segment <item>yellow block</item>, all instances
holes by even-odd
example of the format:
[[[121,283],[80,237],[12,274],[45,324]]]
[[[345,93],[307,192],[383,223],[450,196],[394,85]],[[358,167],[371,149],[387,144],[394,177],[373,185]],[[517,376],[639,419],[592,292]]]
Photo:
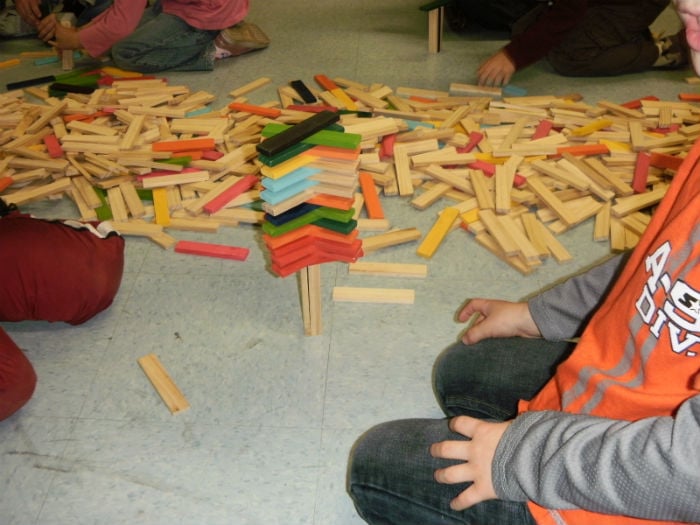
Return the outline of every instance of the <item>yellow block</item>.
[[[459,210],[452,207],[448,207],[443,210],[433,226],[417,249],[416,253],[420,256],[427,258],[431,258],[451,228],[459,214]]]
[[[143,76],[143,73],[138,72],[128,71],[116,67],[110,66],[106,66],[101,68],[102,72],[109,76],[121,78],[139,78]]]
[[[298,155],[275,166],[272,167],[268,166],[263,166],[261,170],[263,176],[273,179],[278,179],[286,175],[295,170],[305,166],[318,159],[318,157],[311,155]]]
[[[597,119],[592,122],[586,125],[576,128],[571,131],[571,136],[584,136],[608,127],[612,126],[613,122],[608,119]]]
[[[478,207],[468,211],[461,214],[461,217],[464,223],[468,225],[479,220],[479,211]]]
[[[152,189],[153,203],[154,207],[155,223],[164,226],[168,226],[170,223],[170,217],[167,194],[167,188],[162,187]]]
[[[616,141],[612,141],[603,139],[604,140],[600,140],[600,143],[606,145],[610,151],[625,152],[632,152],[632,148],[630,144]]]
[[[344,90],[340,88],[335,88],[330,90],[330,93],[338,99],[344,106],[347,110],[354,111],[358,109],[356,104]]]

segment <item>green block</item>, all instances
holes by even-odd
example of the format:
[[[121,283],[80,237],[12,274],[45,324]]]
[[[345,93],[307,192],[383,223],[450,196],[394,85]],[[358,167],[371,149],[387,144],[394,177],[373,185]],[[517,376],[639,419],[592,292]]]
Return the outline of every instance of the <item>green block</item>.
[[[300,141],[305,144],[319,145],[333,147],[337,147],[349,149],[355,149],[359,147],[362,139],[361,135],[328,129],[324,129]],[[263,129],[261,133],[265,138],[274,136],[291,127],[285,124],[273,123],[269,123]]]
[[[324,218],[313,222],[314,225],[346,235],[350,234],[356,228],[357,224],[357,220],[352,220],[348,222],[339,222]]]
[[[258,160],[267,166],[272,167],[280,164],[314,147],[314,144],[307,144],[300,142],[286,149],[277,155],[271,156],[260,154],[258,156]]]
[[[95,192],[102,203],[101,207],[95,208],[95,210],[98,220],[103,221],[109,220],[113,219],[112,211],[107,201],[106,196],[106,192],[101,189],[95,188]]]
[[[279,236],[294,230],[308,224],[315,224],[325,228],[337,231],[352,231],[356,226],[356,222],[352,218],[354,213],[354,209],[346,211],[327,207],[319,207],[305,214],[295,218],[281,225],[275,225],[266,220],[261,227],[266,234],[273,236]],[[343,225],[352,224],[349,229]]]

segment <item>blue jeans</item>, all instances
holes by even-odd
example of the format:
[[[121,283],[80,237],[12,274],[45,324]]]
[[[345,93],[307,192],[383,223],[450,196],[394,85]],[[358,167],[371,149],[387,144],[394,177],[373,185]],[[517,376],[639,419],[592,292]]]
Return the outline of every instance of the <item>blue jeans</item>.
[[[137,29],[130,35],[112,46],[111,54],[116,66],[128,70],[149,73],[167,70],[192,71],[211,71],[214,67],[214,41],[220,30],[202,30],[192,27],[179,17],[162,12],[161,1],[157,0],[152,6],[146,9]]]
[[[371,429],[358,439],[351,452],[348,473],[349,492],[361,517],[371,525],[429,525],[433,524],[506,525],[535,525],[525,503],[494,500],[483,502],[458,513],[450,509],[449,502],[469,485],[443,485],[434,481],[434,471],[457,462],[433,458],[429,453],[430,444],[440,441],[466,438],[449,430],[447,419],[412,419],[383,423]],[[434,386],[440,405],[447,416],[466,415],[493,420],[505,420],[516,416],[518,400],[532,398],[553,374],[555,366],[571,352],[573,345],[569,343],[556,343],[530,339],[511,338],[486,340],[474,345],[454,344],[437,359],[434,370]]]

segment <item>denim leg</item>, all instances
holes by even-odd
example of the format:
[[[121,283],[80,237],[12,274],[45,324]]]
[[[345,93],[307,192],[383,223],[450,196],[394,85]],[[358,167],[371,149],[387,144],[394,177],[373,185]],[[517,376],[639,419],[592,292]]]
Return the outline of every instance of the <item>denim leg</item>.
[[[147,9],[137,29],[130,35],[112,47],[112,57],[117,66],[124,69],[147,73],[168,70],[193,71],[212,70],[214,66],[213,49],[213,41],[218,34],[219,30],[200,30],[192,27],[179,17],[162,12],[158,1],[153,6]]]
[[[445,485],[437,483],[433,478],[435,469],[460,462],[432,458],[429,453],[430,444],[447,439],[466,439],[449,430],[447,420],[416,419],[390,422],[376,426],[361,437],[352,449],[349,465],[349,492],[361,517],[372,525],[450,524],[485,525],[532,525],[534,521],[524,503],[495,500],[484,502],[462,512],[451,511],[448,503],[469,485]],[[466,415],[487,419],[504,420],[515,416],[519,399],[530,399],[551,377],[557,364],[569,355],[575,344],[564,342],[549,342],[539,339],[508,338],[486,340],[474,345],[454,344],[438,357],[434,370],[434,386],[440,403],[447,416]]]
[[[467,415],[484,419],[506,420],[516,416],[519,399],[531,399],[551,377],[557,364],[567,357],[575,345],[568,342],[549,342],[541,339],[503,338],[485,340],[473,345],[465,345],[460,342],[451,346],[439,356],[434,367],[433,380],[435,392],[442,409],[447,416]]]
[[[433,458],[428,451],[432,443],[448,439],[465,439],[460,435],[452,433],[447,426],[447,420],[416,419],[397,421],[381,424],[368,431],[356,443],[351,454],[348,473],[349,491],[359,515],[370,525],[432,525],[436,524],[453,525],[535,525],[525,503],[492,500],[480,503],[469,509],[458,512],[450,509],[449,502],[469,485],[465,484],[448,485],[437,483],[434,479],[434,470],[460,462]]]

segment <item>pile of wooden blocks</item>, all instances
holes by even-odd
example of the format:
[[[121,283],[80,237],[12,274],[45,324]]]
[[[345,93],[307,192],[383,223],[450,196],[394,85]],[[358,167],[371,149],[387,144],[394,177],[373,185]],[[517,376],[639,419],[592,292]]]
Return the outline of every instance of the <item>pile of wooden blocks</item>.
[[[700,107],[690,94],[668,102],[649,97],[620,104],[602,100],[590,105],[574,95],[505,97],[499,89],[452,83],[447,91],[374,85],[316,75],[317,88],[297,83],[278,87],[276,99],[252,105],[248,96],[272,81],[264,77],[231,91],[232,101],[220,108],[213,107],[215,96],[156,78],[120,78],[87,94],[68,94],[62,99],[51,97],[44,86],[0,93],[0,197],[19,206],[36,200],[66,196],[74,201],[82,220],[110,219],[121,234],[145,236],[167,249],[177,244],[176,230],[216,232],[219,227],[263,223],[265,214],[260,196],[261,163],[257,149],[266,126],[301,124],[323,110],[337,111],[345,133],[361,136],[356,165],[365,184],[354,196],[353,207],[365,254],[397,244],[418,242],[417,254],[429,259],[452,230],[463,228],[479,243],[525,275],[533,271],[550,255],[563,262],[571,258],[556,236],[595,217],[595,241],[609,240],[613,251],[633,247],[683,158],[700,133]],[[382,213],[375,191],[385,198],[396,195],[418,210],[439,208],[433,228],[425,235],[412,225],[394,225]],[[222,248],[204,246],[203,254],[216,255]],[[219,256],[243,258],[238,252]]]

